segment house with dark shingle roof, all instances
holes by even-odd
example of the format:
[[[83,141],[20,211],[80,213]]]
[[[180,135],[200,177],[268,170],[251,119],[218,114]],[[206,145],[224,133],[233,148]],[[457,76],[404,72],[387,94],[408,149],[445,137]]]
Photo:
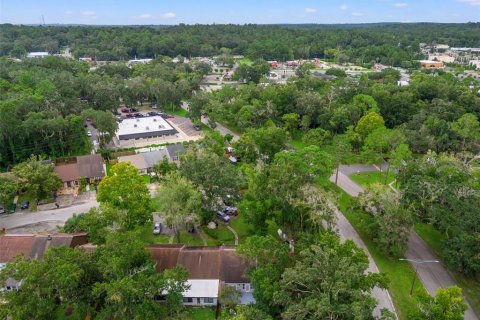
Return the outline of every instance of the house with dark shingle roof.
[[[187,291],[183,293],[185,305],[197,306],[202,305],[216,305],[218,300],[219,295],[223,287],[228,286],[235,287],[241,294],[241,303],[244,304],[254,303],[253,292],[250,281],[246,273],[248,265],[244,259],[236,254],[236,246],[206,247],[188,247],[180,244],[174,245],[150,245],[147,249],[155,262],[157,272],[162,272],[180,265],[186,268],[189,274],[189,278],[187,282],[190,287]]]
[[[101,180],[105,175],[106,169],[102,157],[96,153],[91,155],[86,155],[68,159],[68,163],[61,162],[57,162],[55,166],[55,173],[57,174],[64,184],[64,188],[59,193],[69,194],[72,193],[78,193],[81,179],[85,178],[87,183],[95,183]]]
[[[30,260],[34,259],[41,260],[48,248],[63,246],[73,248],[88,243],[87,234],[85,233],[78,233],[76,234],[56,234],[48,235],[26,234],[7,234],[0,236],[0,270],[4,267],[6,263],[13,262],[17,256],[22,255]],[[0,284],[0,291],[5,290],[16,290],[21,285],[21,281],[13,279],[8,279],[4,285],[4,289]]]

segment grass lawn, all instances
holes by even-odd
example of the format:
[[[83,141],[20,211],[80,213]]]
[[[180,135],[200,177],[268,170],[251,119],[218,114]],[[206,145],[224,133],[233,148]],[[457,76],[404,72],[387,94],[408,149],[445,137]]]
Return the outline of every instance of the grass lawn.
[[[236,62],[240,65],[244,65],[251,66],[253,63],[253,61],[248,58],[244,57],[245,58],[238,59]]]
[[[376,246],[370,238],[367,231],[368,227],[372,220],[371,216],[361,210],[353,210],[350,205],[353,198],[335,186],[332,187],[339,194],[339,207],[349,221],[357,231],[364,242],[375,261],[381,272],[386,273],[390,281],[389,287],[389,291],[392,297],[396,309],[400,319],[407,319],[416,309],[416,302],[409,294],[410,289],[414,275],[414,271],[408,263],[400,261],[396,258],[392,258],[379,251]],[[414,292],[420,290],[425,290],[419,280],[415,285]]]
[[[434,228],[432,225],[424,223],[415,223],[414,228],[417,233],[438,256],[442,259],[442,247],[441,242],[447,239],[444,234]],[[472,307],[477,313],[480,313],[480,279],[474,279],[466,277],[464,275],[454,272],[452,272],[456,281],[463,290],[464,295],[466,296]]]
[[[141,228],[140,236],[142,241],[149,244],[168,244],[169,242],[169,236],[162,234],[158,235],[154,235],[153,232],[153,223],[152,225],[148,225]]]
[[[378,183],[383,184],[385,180],[385,178],[386,172],[374,171],[372,172],[361,172],[350,175],[350,178],[357,183],[362,186],[368,186],[372,184]],[[395,175],[393,172],[389,172],[388,176],[387,183],[388,184],[394,181],[395,177]]]
[[[198,233],[193,234],[185,231],[182,231],[180,234],[180,242],[188,246],[203,246],[204,244],[203,240],[202,240],[198,234]],[[176,242],[176,237],[174,237],[173,241]]]
[[[204,227],[202,230],[203,230],[207,238],[207,241],[208,245],[216,245],[214,246],[223,245],[233,245],[234,243],[234,234],[223,225],[221,224],[220,223],[216,229],[208,229],[208,227]]]
[[[186,320],[214,320],[215,318],[215,309],[213,308],[188,308],[186,314]]]
[[[246,222],[243,215],[239,214],[237,217],[233,217],[230,221],[230,226],[237,232],[239,240],[239,244],[243,243],[247,237],[251,235],[250,225]]]

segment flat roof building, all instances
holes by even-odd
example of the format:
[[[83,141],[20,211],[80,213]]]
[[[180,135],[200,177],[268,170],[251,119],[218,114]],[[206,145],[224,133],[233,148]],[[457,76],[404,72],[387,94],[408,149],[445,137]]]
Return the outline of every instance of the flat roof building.
[[[126,119],[119,123],[118,131],[116,132],[116,136],[118,140],[142,139],[146,138],[150,138],[168,135],[173,135],[178,133],[165,119],[160,116],[155,116],[151,117],[147,117]]]
[[[47,52],[31,52],[27,54],[27,58],[40,58],[44,57],[49,56],[49,53]]]

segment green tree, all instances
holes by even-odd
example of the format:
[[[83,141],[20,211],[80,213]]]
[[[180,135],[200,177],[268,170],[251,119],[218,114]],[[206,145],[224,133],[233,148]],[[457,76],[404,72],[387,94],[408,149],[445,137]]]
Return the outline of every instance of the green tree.
[[[180,173],[198,187],[202,194],[203,200],[203,207],[212,212],[222,208],[222,202],[227,200],[235,202],[240,199],[240,190],[243,183],[243,177],[236,168],[229,163],[226,159],[210,153],[201,153],[192,155],[183,159],[180,168]]]
[[[295,113],[288,113],[290,114],[285,114],[282,116],[282,120],[284,124],[285,129],[292,135],[293,134],[297,131],[299,123],[299,115]]]
[[[253,294],[255,298],[257,307],[261,310],[275,317],[280,314],[280,309],[273,299],[275,293],[281,290],[280,279],[285,268],[291,265],[291,261],[289,257],[289,250],[288,245],[281,243],[276,239],[271,236],[264,237],[258,236],[254,236],[246,239],[246,241],[238,247],[237,252],[251,263],[251,267],[247,271],[252,283],[254,290]]]
[[[138,170],[129,163],[117,163],[110,169],[110,175],[104,178],[100,183],[98,189],[97,200],[101,203],[118,210],[118,221],[122,227],[128,230],[132,230],[136,226],[144,225],[152,220],[151,198],[147,187],[142,177],[139,175]]]
[[[316,129],[311,129],[303,136],[302,141],[307,144],[311,145],[315,145],[321,147],[331,140],[331,136],[332,137],[330,132],[321,128],[314,128]]]
[[[467,142],[476,143],[480,138],[480,124],[476,115],[470,113],[466,113],[458,119],[452,123],[452,130],[462,138],[462,150],[464,150]]]
[[[372,289],[376,286],[383,288],[387,288],[387,278],[382,274],[366,273],[369,263],[368,258],[362,249],[358,248],[352,241],[348,240],[341,245],[338,235],[323,234],[317,242],[300,252],[294,267],[288,268],[283,272],[279,288],[274,294],[274,301],[282,307],[282,319],[371,319],[373,310],[376,305],[376,301],[370,294]]]
[[[383,119],[381,115],[380,115],[376,112],[373,111],[368,113],[361,118],[358,122],[355,128],[355,132],[356,132],[360,135],[362,139],[364,139],[371,133],[376,129],[384,127],[385,124]]]
[[[165,157],[159,162],[154,165],[151,170],[155,173],[155,178],[159,181],[161,181],[165,179],[165,178],[168,174],[178,170],[177,164],[173,162],[170,162],[168,158]]]
[[[44,163],[41,159],[37,159],[35,156],[31,156],[30,159],[15,166],[12,171],[14,175],[18,178],[21,184],[26,191],[34,197],[37,202],[45,198],[50,195],[54,194],[57,190],[61,188],[63,184],[59,177],[55,174],[53,165]]]
[[[19,188],[19,185],[17,180],[14,175],[6,174],[0,174],[0,201],[3,205],[5,208],[11,201],[12,203],[13,199]]]
[[[460,320],[464,319],[464,314],[468,307],[465,303],[462,294],[462,289],[456,286],[452,286],[450,287],[437,289],[435,296],[434,298],[426,293],[422,293],[418,298],[420,313],[417,318],[419,319],[436,320]]]
[[[180,227],[189,218],[193,220],[193,221],[198,220],[198,212],[200,211],[202,203],[202,194],[194,187],[192,183],[185,178],[181,176],[176,171],[167,175],[157,191],[156,199],[158,204],[159,210],[167,225],[174,230],[177,238],[177,243],[180,243]]]

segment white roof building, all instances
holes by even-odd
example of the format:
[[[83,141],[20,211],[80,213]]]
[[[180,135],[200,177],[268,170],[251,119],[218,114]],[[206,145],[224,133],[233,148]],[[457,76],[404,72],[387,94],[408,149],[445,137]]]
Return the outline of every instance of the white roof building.
[[[123,120],[122,122],[118,124],[118,129],[116,133],[117,140],[124,140],[137,139],[159,137],[159,136],[170,135],[178,133],[165,119],[160,116],[154,116],[152,117],[132,118]]]
[[[218,298],[219,287],[220,285],[220,280],[216,279],[189,279],[186,284],[190,286],[190,288],[182,294],[186,298],[206,297],[207,298]]]
[[[27,54],[27,58],[41,58],[51,55],[47,52],[31,52]]]

